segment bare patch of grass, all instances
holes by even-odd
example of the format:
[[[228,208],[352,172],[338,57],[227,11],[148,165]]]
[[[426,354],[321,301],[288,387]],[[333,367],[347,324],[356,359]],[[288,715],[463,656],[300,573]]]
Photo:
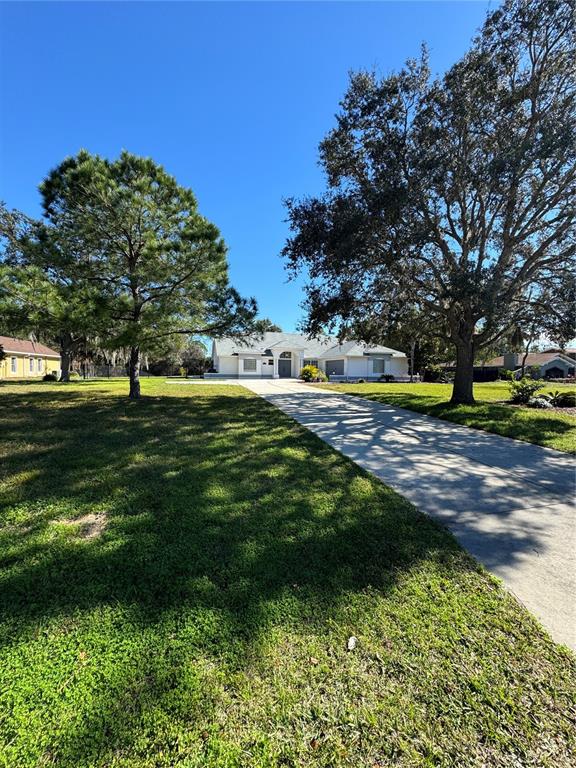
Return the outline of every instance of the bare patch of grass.
[[[101,535],[105,528],[107,523],[107,516],[103,513],[87,513],[75,519],[66,519],[57,521],[61,524],[78,527],[78,534],[81,538],[90,540]]]

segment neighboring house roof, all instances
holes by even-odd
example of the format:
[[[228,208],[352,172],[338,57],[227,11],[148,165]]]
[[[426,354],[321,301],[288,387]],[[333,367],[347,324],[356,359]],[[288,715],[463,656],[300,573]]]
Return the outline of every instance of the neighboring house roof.
[[[544,352],[542,353],[534,353],[528,354],[525,363],[526,366],[543,366],[557,359],[567,364],[574,365],[574,360],[566,355],[561,353],[551,352]],[[504,356],[499,356],[484,363],[484,367],[504,367]],[[516,367],[520,367],[522,362],[523,355],[519,352],[517,360]]]
[[[5,336],[0,336],[0,344],[3,348],[5,353],[41,355],[48,357],[60,358],[60,354],[56,351],[43,344],[37,342]]]
[[[244,342],[228,337],[214,340],[214,354],[218,356],[229,356],[239,354],[255,354],[262,355],[283,349],[290,350],[301,350],[306,358],[329,358],[341,356],[362,356],[366,354],[383,354],[402,358],[406,356],[403,352],[379,345],[371,346],[355,341],[349,341],[339,344],[337,338],[326,336],[318,338],[309,338],[304,335],[279,332],[266,332],[260,337],[255,336],[246,338]]]
[[[563,354],[572,358],[576,358],[576,348],[570,347],[563,350],[559,348],[549,348],[542,351],[544,352],[553,352]]]

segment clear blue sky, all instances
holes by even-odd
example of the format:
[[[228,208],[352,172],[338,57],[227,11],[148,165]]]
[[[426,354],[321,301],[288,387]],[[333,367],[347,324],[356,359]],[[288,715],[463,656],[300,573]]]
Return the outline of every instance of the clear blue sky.
[[[323,176],[317,165],[317,144],[331,127],[351,69],[376,67],[383,74],[400,67],[407,57],[417,56],[423,40],[429,44],[433,71],[441,72],[465,52],[473,35],[496,0],[456,2],[332,2],[92,3],[0,3],[1,84],[0,200],[31,215],[39,215],[38,185],[49,169],[81,148],[113,158],[123,149],[153,158],[197,194],[200,211],[218,225],[228,245],[232,282],[243,294],[256,296],[261,312],[290,332],[302,316],[300,284],[288,283],[279,253],[287,235],[282,197],[314,194],[323,190]]]

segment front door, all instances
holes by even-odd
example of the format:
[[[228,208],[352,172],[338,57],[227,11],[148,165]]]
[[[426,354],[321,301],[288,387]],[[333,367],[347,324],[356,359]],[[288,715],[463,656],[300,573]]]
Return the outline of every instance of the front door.
[[[278,359],[278,374],[280,378],[291,378],[291,367],[292,361],[289,359]]]

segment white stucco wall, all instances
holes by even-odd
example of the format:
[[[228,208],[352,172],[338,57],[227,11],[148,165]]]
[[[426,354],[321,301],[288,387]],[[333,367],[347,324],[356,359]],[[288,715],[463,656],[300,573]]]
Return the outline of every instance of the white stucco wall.
[[[262,358],[261,367],[261,374],[263,377],[272,378],[274,374],[274,365],[270,363],[271,358]]]
[[[361,357],[348,357],[348,376],[357,377],[364,377],[369,375],[373,375],[372,370],[372,361],[366,356]]]
[[[228,356],[218,356],[216,360],[215,368],[219,374],[236,376],[238,373],[238,357],[234,356],[226,357]]]
[[[238,355],[238,366],[237,371],[239,377],[260,377],[262,374],[262,358],[246,354],[248,355]],[[246,359],[256,360],[256,371],[244,371],[244,360]]]
[[[402,358],[392,357],[388,362],[386,366],[386,372],[394,375],[403,376],[409,376],[409,366],[407,357]]]
[[[268,364],[268,358],[255,357],[256,361],[256,372],[244,372],[242,360],[246,357],[253,357],[249,355],[241,356],[220,356],[214,358],[214,366],[219,374],[230,376],[272,377],[274,372],[274,366]],[[372,377],[381,375],[373,372],[373,357],[365,356],[338,358],[344,360],[344,375],[351,377]],[[400,376],[408,376],[408,358],[395,358],[388,356],[385,363],[385,373]],[[292,376],[297,377],[300,371],[301,363],[300,356],[293,351],[292,356]],[[326,360],[319,359],[319,366],[322,370],[326,371]]]
[[[371,377],[383,375],[380,373],[375,373],[373,362],[376,356],[364,356],[360,357],[348,357],[347,375],[351,377]],[[401,358],[383,355],[385,362],[385,373],[400,376],[408,376],[408,362],[407,358]]]

